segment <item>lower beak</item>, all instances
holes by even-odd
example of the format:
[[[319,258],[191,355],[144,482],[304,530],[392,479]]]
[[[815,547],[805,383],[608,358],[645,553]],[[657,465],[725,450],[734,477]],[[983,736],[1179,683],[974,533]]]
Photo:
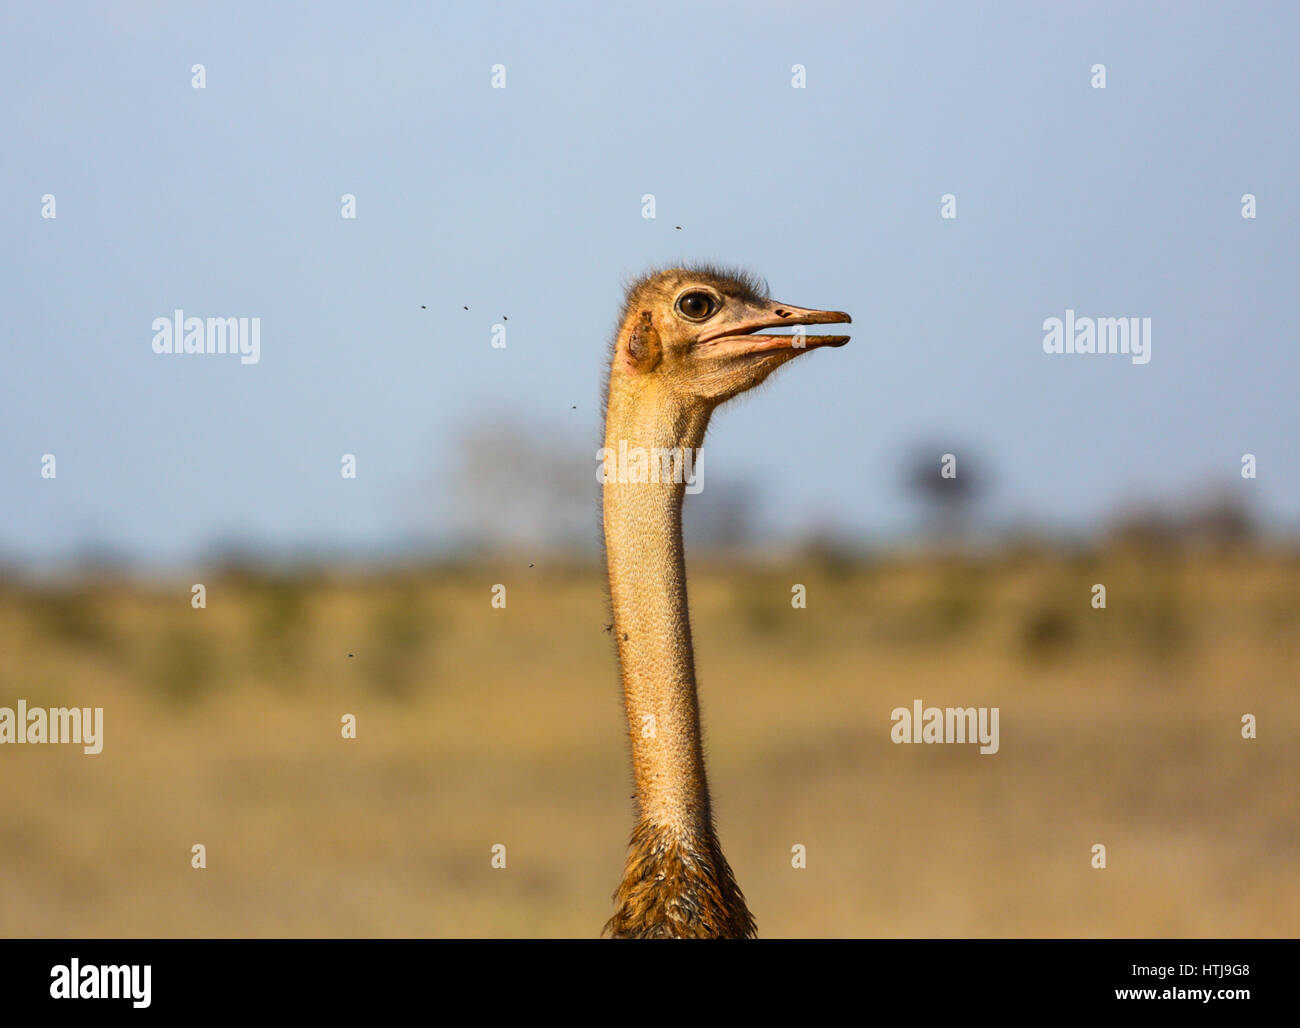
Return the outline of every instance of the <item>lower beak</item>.
[[[843,346],[851,338],[846,335],[809,335],[802,333],[783,335],[756,335],[759,330],[767,328],[824,324],[851,323],[851,317],[847,312],[807,309],[769,301],[767,309],[762,314],[713,327],[696,341],[695,346],[701,356],[735,356],[783,351]]]

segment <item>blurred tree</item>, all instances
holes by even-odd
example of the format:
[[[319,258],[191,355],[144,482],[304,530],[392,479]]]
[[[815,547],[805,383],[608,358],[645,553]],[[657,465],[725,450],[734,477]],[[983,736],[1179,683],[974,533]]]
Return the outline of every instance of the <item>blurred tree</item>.
[[[1186,534],[1214,545],[1241,543],[1251,540],[1256,534],[1255,520],[1246,501],[1239,492],[1229,489],[1211,491],[1192,506],[1184,520],[1184,530]]]
[[[596,443],[583,443],[572,432],[493,419],[469,425],[457,440],[458,457],[450,485],[460,538],[481,549],[594,551],[599,545],[600,519],[600,488],[597,478]],[[721,480],[710,471],[699,494],[690,495],[684,509],[684,531],[688,544],[710,548],[740,545],[752,539],[758,491],[751,481]]]
[[[1244,543],[1254,539],[1258,528],[1247,501],[1238,491],[1228,487],[1207,489],[1189,500],[1178,501],[1150,499],[1128,505],[1113,518],[1110,534],[1112,540],[1121,544],[1174,546],[1182,544],[1221,546]]]
[[[492,419],[469,425],[457,441],[458,459],[449,482],[460,533],[470,544],[488,548],[537,549],[593,549],[598,529],[597,443],[576,439],[574,433],[545,426],[526,426],[510,420]]]
[[[973,456],[971,447],[952,444],[946,445],[919,444],[912,447],[903,464],[902,473],[904,484],[910,494],[924,509],[925,528],[931,536],[948,539],[963,539],[971,533],[974,507],[986,490],[986,473],[979,459]]]

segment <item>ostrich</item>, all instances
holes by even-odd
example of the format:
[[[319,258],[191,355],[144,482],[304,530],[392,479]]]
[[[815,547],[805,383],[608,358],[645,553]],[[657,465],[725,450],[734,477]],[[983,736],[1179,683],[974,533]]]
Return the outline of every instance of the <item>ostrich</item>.
[[[686,591],[681,515],[685,485],[680,475],[664,474],[663,451],[676,458],[701,446],[712,411],[727,400],[758,385],[778,367],[809,349],[846,344],[848,336],[753,335],[762,328],[852,321],[847,313],[798,308],[765,298],[766,288],[746,274],[703,267],[655,271],[630,286],[613,345],[606,406],[603,526],[611,602],[635,780],[636,820],[622,882],[614,897],[617,908],[604,933],[615,938],[753,938],[756,926],[719,844],[714,827],[705,772]],[[634,462],[639,447],[650,459],[638,472]]]

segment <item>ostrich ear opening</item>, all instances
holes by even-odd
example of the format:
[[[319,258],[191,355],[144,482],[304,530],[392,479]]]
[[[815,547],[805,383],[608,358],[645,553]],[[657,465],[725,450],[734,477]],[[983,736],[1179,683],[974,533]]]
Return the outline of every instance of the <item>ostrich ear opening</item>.
[[[627,336],[623,356],[624,364],[628,371],[634,374],[643,374],[652,370],[659,364],[662,357],[662,344],[658,333],[654,326],[651,312],[643,309],[639,315],[639,319]]]

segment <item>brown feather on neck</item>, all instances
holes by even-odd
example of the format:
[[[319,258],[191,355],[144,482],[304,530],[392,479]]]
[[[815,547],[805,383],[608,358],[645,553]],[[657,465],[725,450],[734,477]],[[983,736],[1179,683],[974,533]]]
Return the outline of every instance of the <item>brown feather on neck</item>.
[[[711,830],[701,839],[684,838],[640,819],[633,831],[623,882],[615,894],[616,911],[604,928],[604,934],[612,938],[753,938],[757,929],[733,874]]]

